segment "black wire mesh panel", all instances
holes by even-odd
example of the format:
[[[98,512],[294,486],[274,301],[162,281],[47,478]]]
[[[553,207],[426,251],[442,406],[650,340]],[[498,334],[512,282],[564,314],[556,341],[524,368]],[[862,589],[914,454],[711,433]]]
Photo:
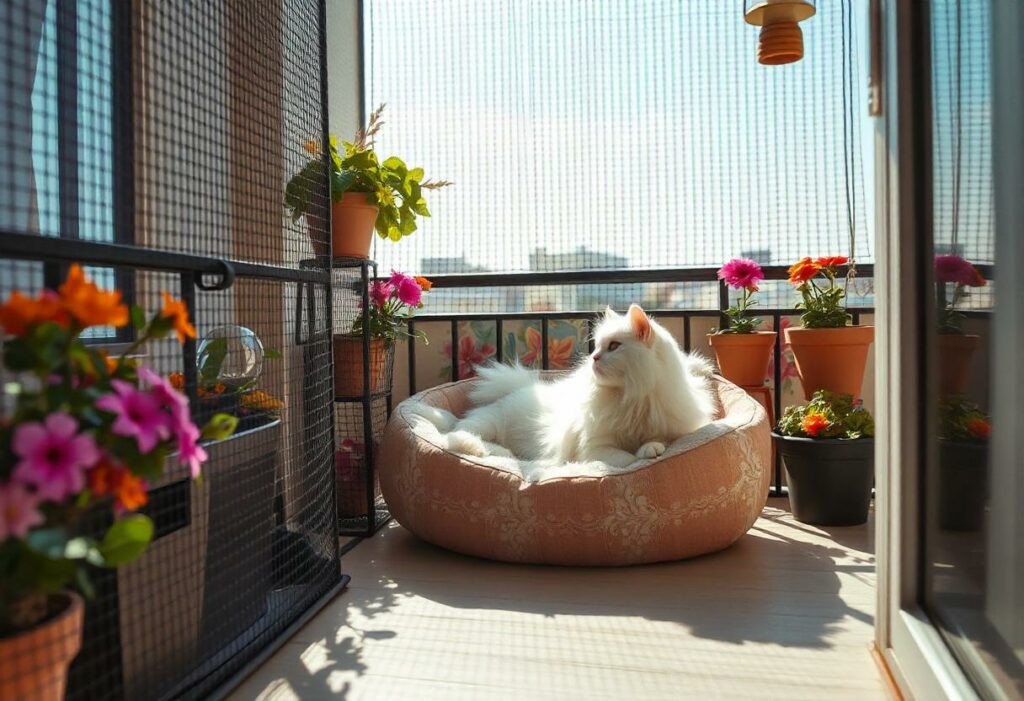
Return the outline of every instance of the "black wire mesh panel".
[[[147,345],[139,361],[187,393],[195,422],[222,411],[239,417],[239,428],[231,439],[209,442],[201,481],[169,457],[161,479],[149,483],[144,511],[156,529],[146,554],[123,568],[90,572],[96,594],[86,599],[82,645],[68,676],[68,699],[207,698],[341,583],[335,517],[329,273],[299,264],[326,246],[326,179],[310,176],[299,180],[311,203],[307,215],[293,221],[282,206],[286,184],[309,165],[324,144],[323,5],[315,0],[203,3],[182,1],[12,0],[0,4],[0,224],[0,298],[58,286],[72,263],[82,263],[89,278],[153,315],[165,304],[163,292],[184,301],[197,330],[195,341],[162,340]],[[132,325],[88,329],[88,343],[117,355],[136,341],[138,328]],[[116,516],[109,501],[98,501],[83,516],[83,529],[101,535]],[[24,376],[3,375],[2,415],[8,416]]]
[[[334,259],[332,294],[335,414],[335,468],[339,533],[343,535],[370,535],[391,517],[380,493],[376,457],[379,453],[379,443],[390,412],[390,399],[393,387],[395,344],[384,338],[375,337],[373,325],[368,322],[368,308],[376,303],[369,289],[377,275],[377,265],[371,261]]]

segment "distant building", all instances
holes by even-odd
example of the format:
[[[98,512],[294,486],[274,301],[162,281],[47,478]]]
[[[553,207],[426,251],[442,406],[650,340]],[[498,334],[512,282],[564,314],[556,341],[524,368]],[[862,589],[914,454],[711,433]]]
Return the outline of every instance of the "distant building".
[[[425,257],[421,259],[420,268],[422,275],[453,274],[475,273],[488,271],[485,267],[475,265],[466,260],[464,256],[452,257]]]
[[[581,244],[573,251],[558,253],[548,253],[546,247],[537,247],[529,256],[529,267],[531,271],[547,272],[556,271],[603,269],[622,269],[628,267],[628,258],[589,249]]]

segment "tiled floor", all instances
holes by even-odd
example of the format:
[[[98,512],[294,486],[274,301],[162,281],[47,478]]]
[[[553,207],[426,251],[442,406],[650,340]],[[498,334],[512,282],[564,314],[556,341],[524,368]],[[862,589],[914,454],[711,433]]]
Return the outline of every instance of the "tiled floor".
[[[352,550],[342,562],[352,579],[350,586],[235,692],[231,699],[436,699],[440,700],[543,699],[869,699],[886,697],[868,649],[872,636],[875,579],[871,526],[824,530],[795,522],[785,509],[786,500],[773,500],[748,535],[725,552],[685,562],[615,569],[518,566],[466,558],[423,544],[394,522]]]

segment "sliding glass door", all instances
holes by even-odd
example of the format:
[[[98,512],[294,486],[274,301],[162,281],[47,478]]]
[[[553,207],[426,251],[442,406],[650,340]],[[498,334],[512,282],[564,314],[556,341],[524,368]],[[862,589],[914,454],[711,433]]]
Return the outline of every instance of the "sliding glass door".
[[[879,164],[888,207],[881,214],[887,253],[886,337],[880,345],[890,382],[880,462],[886,494],[881,501],[879,643],[899,684],[915,698],[1018,698],[1024,696],[1024,359],[1024,146],[1024,64],[1020,38],[1024,25],[1024,7],[1016,0],[932,0],[916,4],[878,2],[881,33],[875,46],[885,54],[886,109],[879,126]]]

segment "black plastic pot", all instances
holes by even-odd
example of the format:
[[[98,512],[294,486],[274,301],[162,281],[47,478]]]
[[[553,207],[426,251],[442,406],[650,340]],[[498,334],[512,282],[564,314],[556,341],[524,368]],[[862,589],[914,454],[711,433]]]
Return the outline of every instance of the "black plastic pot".
[[[874,443],[872,437],[854,440],[832,439],[814,439],[784,436],[772,434],[785,465],[791,508],[796,519],[807,524],[833,526],[850,526],[867,522],[874,477]]]
[[[939,501],[939,525],[944,531],[978,531],[982,525],[988,485],[988,443],[979,443],[939,440],[939,472],[938,479]]]

